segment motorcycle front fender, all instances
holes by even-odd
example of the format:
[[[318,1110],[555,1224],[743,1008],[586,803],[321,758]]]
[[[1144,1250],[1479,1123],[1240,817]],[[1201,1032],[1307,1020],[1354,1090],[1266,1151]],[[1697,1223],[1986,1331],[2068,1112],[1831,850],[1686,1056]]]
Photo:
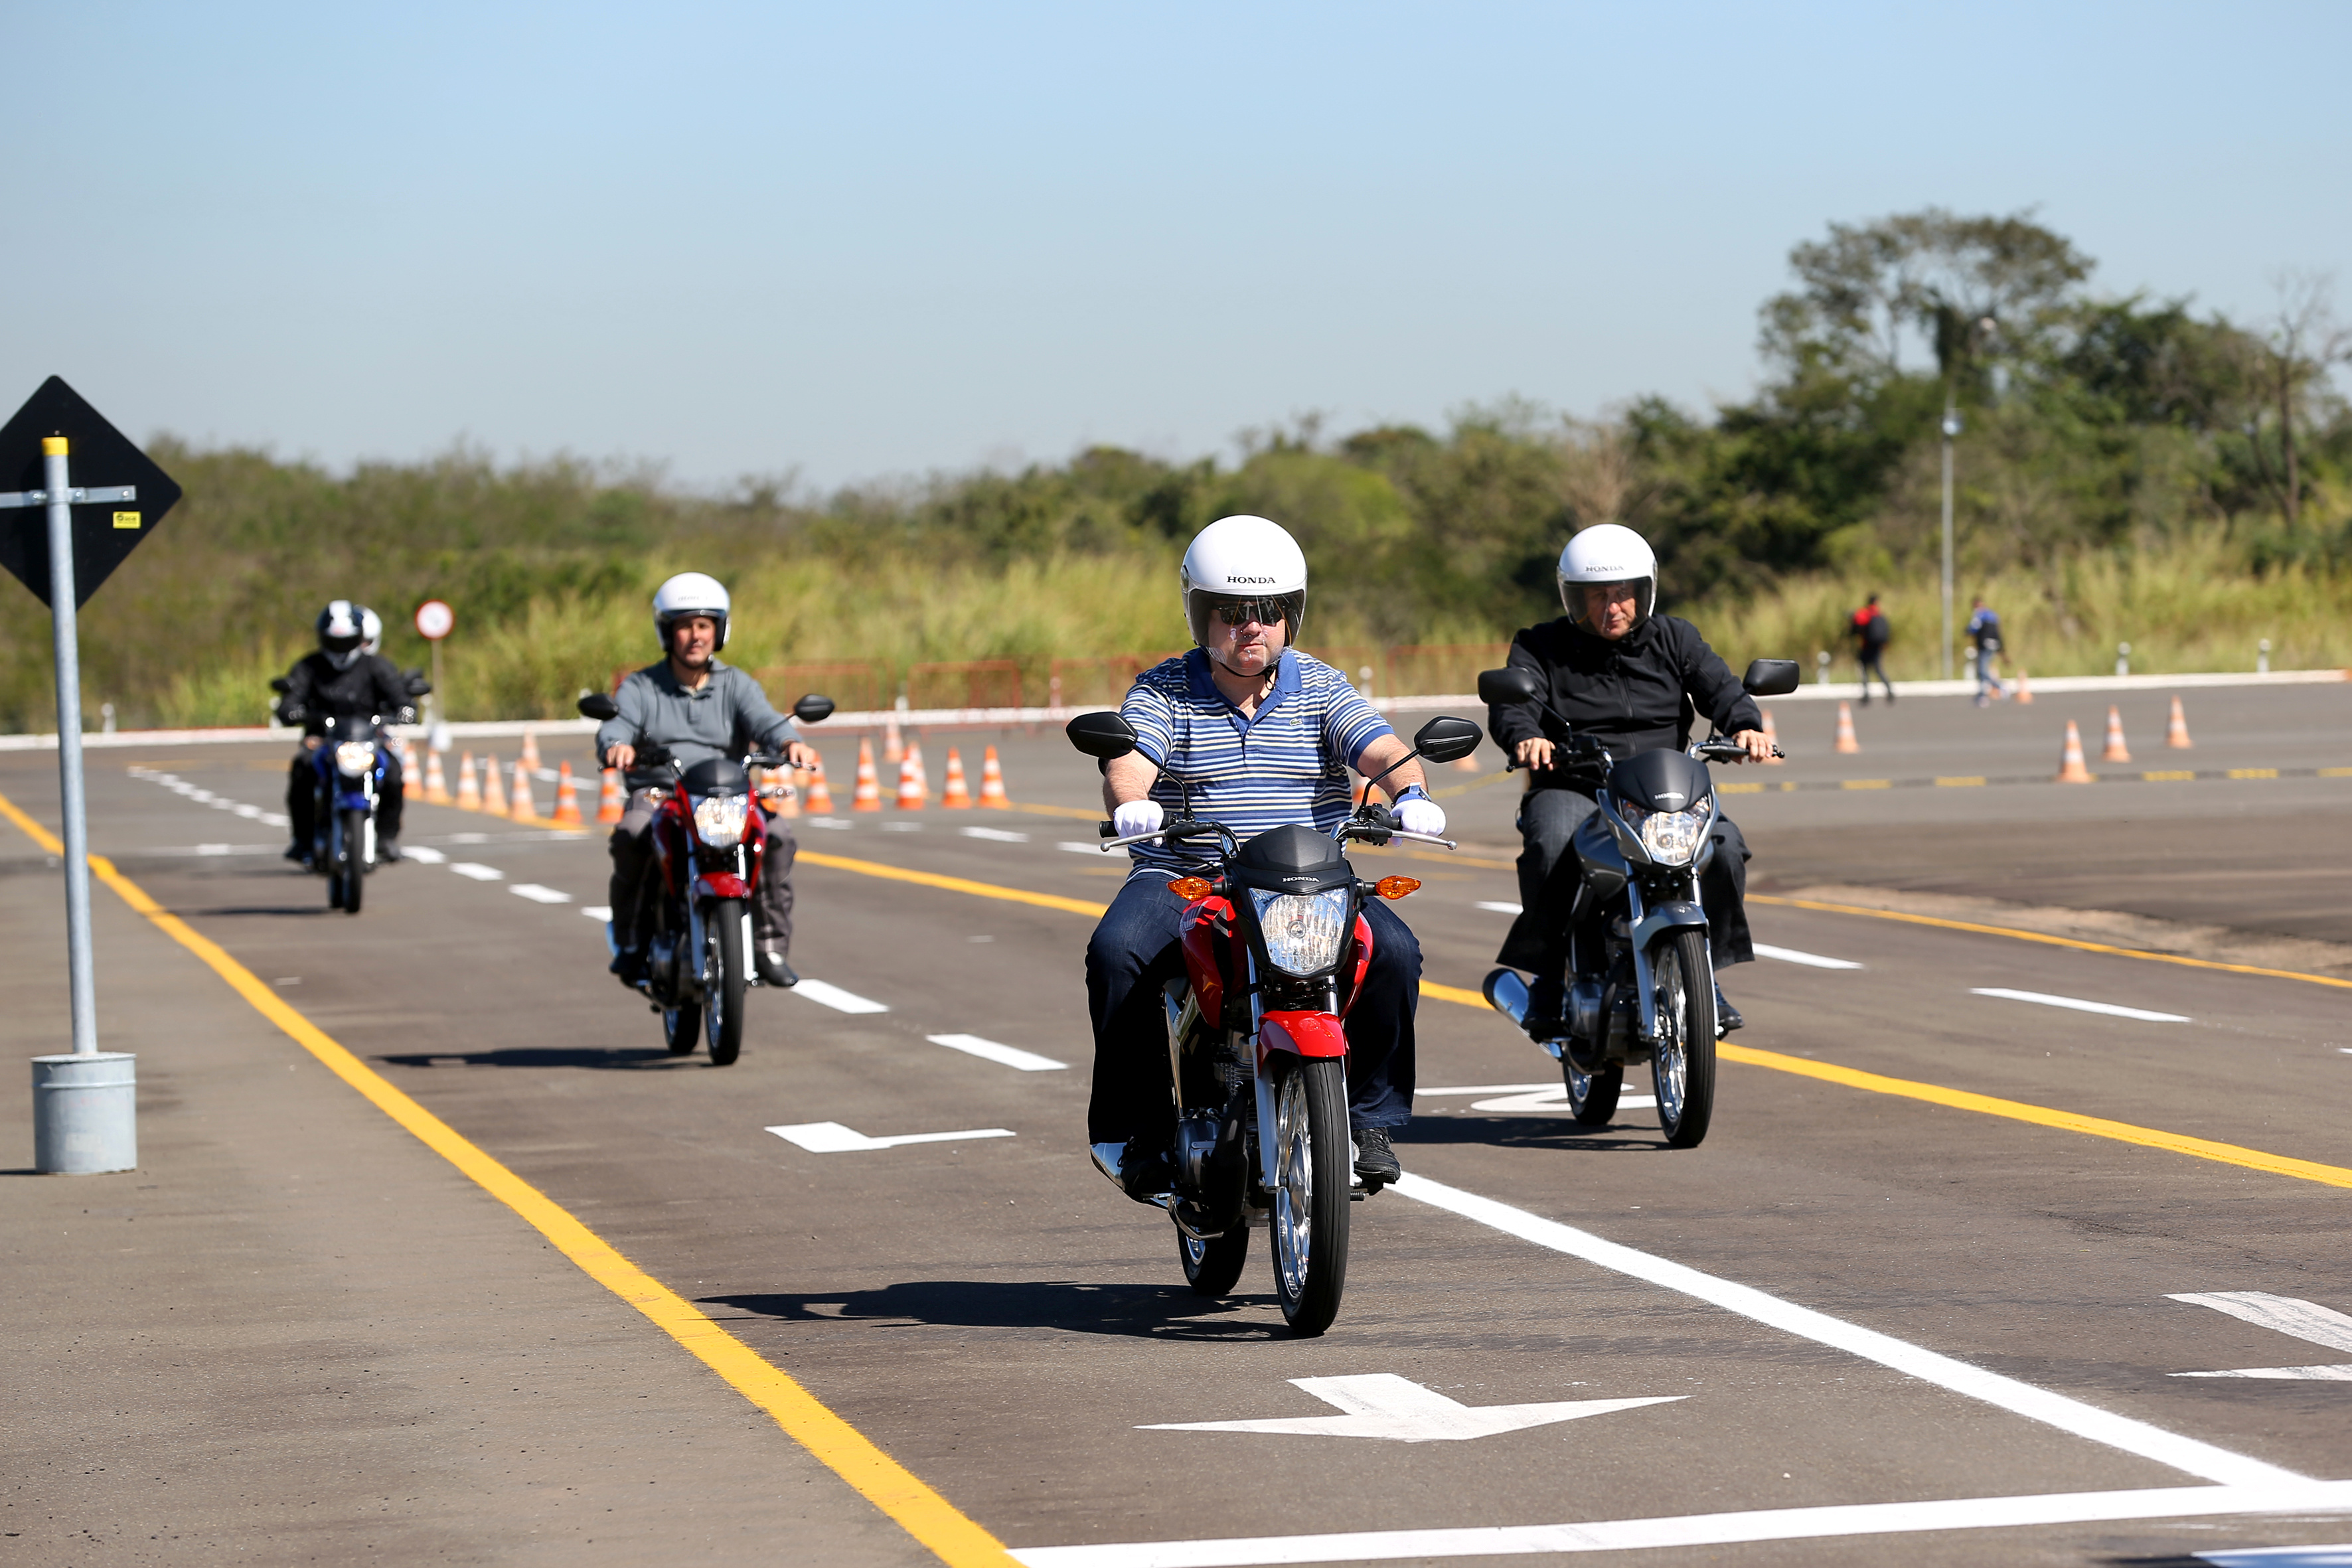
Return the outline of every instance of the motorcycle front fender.
[[[1262,1016],[1258,1038],[1258,1057],[1261,1067],[1271,1053],[1281,1050],[1307,1059],[1345,1058],[1347,1043],[1341,1020],[1328,1012],[1274,1011]]]
[[[692,892],[697,900],[716,899],[738,900],[748,899],[751,892],[744,878],[731,873],[711,873],[696,878]]]
[[[1673,930],[1694,928],[1704,930],[1708,927],[1708,919],[1702,906],[1696,901],[1677,900],[1663,902],[1647,910],[1633,929],[1632,939],[1633,947],[1646,954],[1658,936]]]

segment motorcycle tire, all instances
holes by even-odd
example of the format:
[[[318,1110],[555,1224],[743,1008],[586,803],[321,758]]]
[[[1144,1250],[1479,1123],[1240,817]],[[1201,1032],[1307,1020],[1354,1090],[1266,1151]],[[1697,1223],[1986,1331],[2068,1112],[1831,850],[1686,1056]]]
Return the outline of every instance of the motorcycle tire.
[[[705,918],[705,939],[708,945],[703,1005],[705,1032],[713,1065],[730,1065],[738,1059],[742,1041],[744,1005],[749,984],[743,934],[746,909],[743,900],[724,900],[712,904]]]
[[[365,868],[363,849],[369,815],[363,809],[352,808],[342,813],[340,866],[342,887],[341,907],[345,912],[356,915],[362,908]]]
[[[1623,1063],[1611,1063],[1593,1074],[1581,1073],[1564,1052],[1562,1059],[1563,1077],[1573,1121],[1580,1125],[1598,1127],[1607,1125],[1615,1114],[1622,1092],[1624,1070]]]
[[[1248,1247],[1249,1227],[1245,1220],[1223,1236],[1201,1241],[1178,1231],[1180,1257],[1189,1286],[1195,1294],[1217,1299],[1232,1294],[1243,1270]]]
[[[1711,1121],[1715,1089],[1717,1026],[1712,967],[1705,931],[1685,929],[1672,932],[1652,950],[1652,973],[1656,994],[1660,1037],[1652,1062],[1660,1125],[1671,1148],[1694,1148],[1705,1139]]]
[[[664,1009],[662,1013],[665,1044],[669,1053],[674,1056],[689,1055],[700,1041],[702,1023],[701,1006],[698,1001],[687,1001],[677,1006]]]
[[[1274,1094],[1277,1150],[1276,1184],[1269,1222],[1276,1292],[1286,1322],[1294,1333],[1307,1338],[1323,1333],[1336,1318],[1343,1293],[1348,1258],[1352,1161],[1344,1064],[1339,1058],[1299,1058],[1279,1054]]]

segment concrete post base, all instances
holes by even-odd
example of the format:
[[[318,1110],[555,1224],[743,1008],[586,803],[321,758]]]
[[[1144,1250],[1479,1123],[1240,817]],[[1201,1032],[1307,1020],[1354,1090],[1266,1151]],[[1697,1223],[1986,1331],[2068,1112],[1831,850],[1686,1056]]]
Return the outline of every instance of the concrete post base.
[[[134,1054],[102,1052],[31,1058],[35,1126],[35,1168],[42,1173],[84,1174],[125,1171],[137,1167]]]

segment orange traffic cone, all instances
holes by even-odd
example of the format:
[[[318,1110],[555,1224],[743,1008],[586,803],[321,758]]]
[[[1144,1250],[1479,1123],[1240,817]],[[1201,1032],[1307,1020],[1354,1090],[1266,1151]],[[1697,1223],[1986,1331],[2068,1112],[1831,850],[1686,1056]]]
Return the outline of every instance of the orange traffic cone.
[[[900,763],[896,805],[900,810],[921,810],[928,805],[928,792],[919,747],[918,743],[907,748]]]
[[[542,764],[534,732],[527,728],[523,734],[519,765],[535,773]]]
[[[469,752],[461,753],[459,782],[455,803],[458,809],[478,812],[483,809],[482,796],[478,782],[474,759]]]
[[[2076,722],[2069,720],[2066,728],[2061,770],[2055,782],[2070,784],[2088,784],[2097,782],[2087,769]]]
[[[509,815],[514,821],[536,823],[541,820],[535,808],[533,780],[529,771],[519,761],[513,769]]]
[[[616,769],[604,769],[602,773],[602,784],[596,821],[600,824],[618,824],[626,810],[626,797],[620,771]]]
[[[2129,763],[2132,759],[2126,747],[2118,708],[2111,705],[2108,717],[2102,761],[2113,763]]]
[[[1761,709],[1762,718],[1761,731],[1769,742],[1777,748],[1777,731],[1772,712],[1769,708]],[[1779,755],[1769,755],[1766,759],[1768,765],[1779,765],[1785,760]]]
[[[441,753],[427,746],[425,752],[425,763],[424,784],[424,797],[428,804],[440,805],[451,805],[451,797],[446,780]]]
[[[861,738],[852,808],[854,812],[879,812],[882,808],[877,773],[870,739]]]
[[[559,775],[554,810],[551,820],[555,826],[577,828],[585,826],[577,797],[574,783],[568,761],[559,763]]]
[[[948,752],[948,760],[941,803],[943,809],[971,809],[972,805],[958,749],[950,746]]]
[[[488,815],[499,817],[509,817],[509,809],[501,766],[493,756],[485,756],[481,809]]]
[[[2184,709],[2180,699],[2176,694],[2172,699],[2167,738],[2167,746],[2176,749],[2193,749],[2193,742],[2189,736],[2186,723]]]
[[[1834,750],[1840,753],[1857,753],[1861,750],[1855,732],[1850,704],[1844,700],[1840,700]]]
[[[1012,805],[1004,786],[1002,769],[997,751],[993,744],[988,744],[984,751],[981,790],[978,802],[980,807],[993,809],[1010,809]]]
[[[883,762],[891,764],[902,764],[905,755],[905,748],[899,726],[894,711],[886,717],[884,734],[885,738]]]
[[[835,809],[824,771],[821,753],[814,754],[805,789],[807,812],[814,816],[831,816]]]
[[[2034,700],[2030,689],[2027,673],[2021,667],[2017,672],[2013,699],[2019,705],[2031,705]]]

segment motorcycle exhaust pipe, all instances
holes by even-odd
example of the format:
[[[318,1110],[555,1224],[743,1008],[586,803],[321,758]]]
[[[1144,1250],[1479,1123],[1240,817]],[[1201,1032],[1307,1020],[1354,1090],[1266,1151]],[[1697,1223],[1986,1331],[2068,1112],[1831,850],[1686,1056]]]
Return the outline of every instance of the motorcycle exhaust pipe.
[[[1507,968],[1496,968],[1486,975],[1482,986],[1482,994],[1490,1006],[1508,1018],[1516,1026],[1523,1026],[1529,998],[1526,983],[1517,972]]]

